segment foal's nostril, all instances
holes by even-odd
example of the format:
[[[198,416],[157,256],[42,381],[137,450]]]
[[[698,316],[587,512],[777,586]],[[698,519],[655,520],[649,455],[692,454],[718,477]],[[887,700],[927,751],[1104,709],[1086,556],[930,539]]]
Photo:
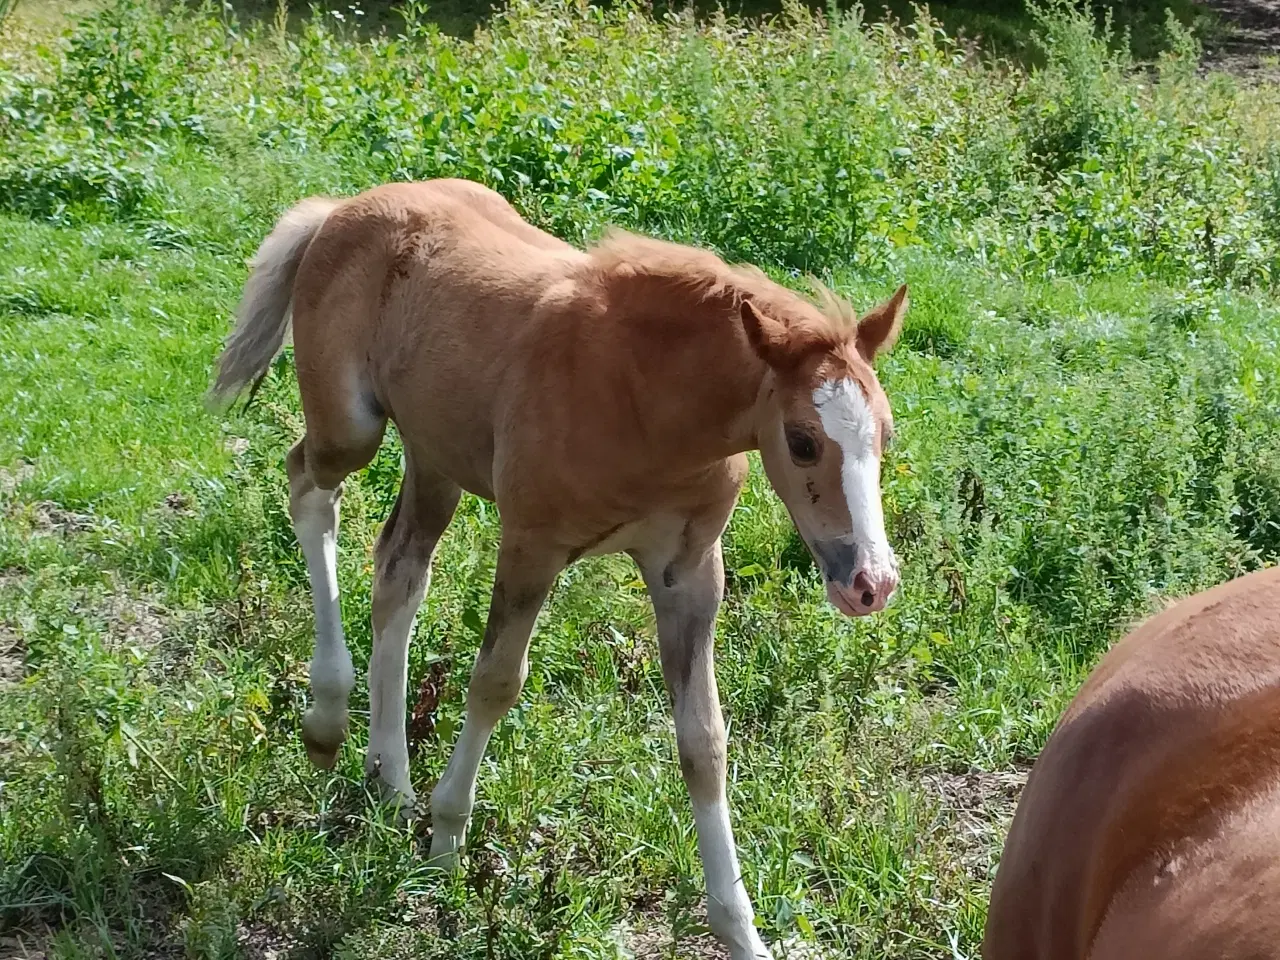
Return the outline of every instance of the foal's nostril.
[[[873,605],[876,599],[874,590],[870,579],[865,572],[860,571],[855,577],[852,585],[855,592],[860,592],[861,596],[860,598],[863,605],[869,607]]]

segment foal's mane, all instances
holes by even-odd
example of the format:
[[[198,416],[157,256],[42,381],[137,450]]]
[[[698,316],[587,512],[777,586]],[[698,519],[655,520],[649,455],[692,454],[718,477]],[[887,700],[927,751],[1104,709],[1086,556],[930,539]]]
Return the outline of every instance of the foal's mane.
[[[736,310],[743,300],[749,300],[761,310],[788,325],[798,337],[820,341],[834,347],[847,342],[856,334],[857,316],[850,304],[812,276],[807,277],[814,296],[807,298],[771,280],[761,269],[750,265],[730,265],[709,251],[615,230],[609,231],[589,253],[600,282],[608,288],[642,287],[647,299],[659,295],[666,304],[677,298],[685,299],[691,309],[711,301]]]

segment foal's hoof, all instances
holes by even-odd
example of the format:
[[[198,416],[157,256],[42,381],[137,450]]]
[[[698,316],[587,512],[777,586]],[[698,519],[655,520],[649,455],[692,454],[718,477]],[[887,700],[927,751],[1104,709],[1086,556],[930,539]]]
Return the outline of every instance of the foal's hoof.
[[[426,862],[427,868],[445,873],[455,872],[460,867],[460,856],[462,849],[460,838],[438,828],[434,828],[432,843]]]
[[[407,797],[398,793],[383,798],[383,804],[394,810],[400,822],[406,825],[415,823],[421,818],[422,812],[419,808],[415,799],[411,796]]]
[[[434,855],[429,855],[425,863],[426,869],[446,874],[455,873],[460,867],[460,858],[458,852],[450,852]]]
[[[378,802],[384,806],[394,810],[402,821],[412,821],[418,819],[420,814],[415,793],[411,788],[407,789],[390,784],[375,772],[366,771],[366,781],[372,781]]]
[[[330,771],[335,766],[339,750],[346,738],[347,724],[345,712],[340,719],[318,714],[313,707],[304,715],[302,723],[302,738],[309,758],[316,766]]]

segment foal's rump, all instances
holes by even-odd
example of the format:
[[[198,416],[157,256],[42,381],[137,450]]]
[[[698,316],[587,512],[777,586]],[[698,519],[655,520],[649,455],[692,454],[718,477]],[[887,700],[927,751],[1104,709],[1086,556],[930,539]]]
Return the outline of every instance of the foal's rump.
[[[449,476],[471,492],[492,496],[494,404],[511,363],[524,356],[521,347],[544,293],[571,278],[588,256],[524,221],[501,195],[468,180],[386,184],[345,200],[307,199],[282,216],[253,261],[236,328],[221,358],[213,396],[228,399],[262,377],[281,346],[292,318],[295,365],[307,427],[306,447],[310,458],[337,474],[362,467],[376,452],[387,418],[394,420],[411,452],[422,462],[450,463]]]
[[[220,357],[212,396],[228,401],[261,377],[283,345],[290,323],[308,328],[302,340],[322,342],[328,354],[337,346],[369,348],[374,333],[384,320],[391,320],[394,353],[404,354],[404,335],[413,336],[432,313],[430,300],[453,295],[468,303],[513,293],[528,297],[530,273],[544,275],[549,264],[583,256],[573,247],[530,225],[498,193],[468,180],[384,184],[345,200],[322,197],[306,198],[282,215],[253,258],[234,329]],[[437,272],[431,262],[438,259],[445,261]]]

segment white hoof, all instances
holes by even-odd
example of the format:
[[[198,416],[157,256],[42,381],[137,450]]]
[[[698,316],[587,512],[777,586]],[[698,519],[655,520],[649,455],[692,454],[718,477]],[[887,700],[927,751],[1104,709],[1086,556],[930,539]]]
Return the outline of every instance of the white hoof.
[[[748,937],[746,942],[739,945],[728,944],[731,960],[774,960],[774,956],[768,949],[758,935],[753,931]]]
[[[442,824],[433,824],[433,838],[427,862],[429,868],[453,873],[458,867],[465,837],[465,823],[461,830],[452,830]]]
[[[389,806],[398,807],[401,816],[407,819],[417,818],[417,798],[408,773],[407,764],[393,769],[384,764],[379,756],[367,755],[365,762],[365,772],[367,780],[373,781],[376,786],[380,801]]]

